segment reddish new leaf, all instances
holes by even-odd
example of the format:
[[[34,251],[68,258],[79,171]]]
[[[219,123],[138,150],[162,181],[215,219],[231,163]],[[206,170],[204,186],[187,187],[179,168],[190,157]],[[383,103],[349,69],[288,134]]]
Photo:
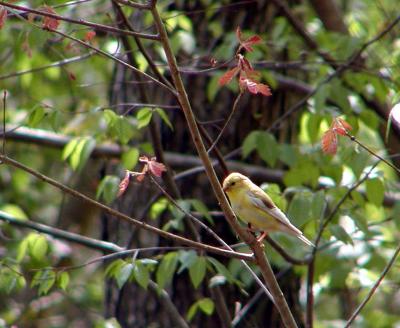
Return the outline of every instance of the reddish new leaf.
[[[252,48],[252,44],[253,45],[261,43],[262,39],[261,37],[257,35],[254,35],[252,36],[241,43],[241,45],[246,51],[251,52],[255,49]]]
[[[96,36],[96,32],[91,30],[92,31],[89,31],[85,34],[84,41],[89,42],[91,42],[94,38]]]
[[[5,7],[4,6],[0,6],[0,28],[1,30],[4,25],[7,19],[7,15],[8,13]]]
[[[261,93],[265,96],[270,96],[271,94],[270,88],[266,85],[244,77],[245,76],[242,76],[239,81],[240,87],[243,89],[247,89],[250,93],[255,94]]]
[[[60,21],[52,17],[44,16],[43,21],[42,28],[48,30],[55,30],[58,28]],[[52,7],[45,5],[42,9],[43,12],[45,12],[56,15],[56,13]]]
[[[242,35],[240,27],[237,27],[236,32],[236,36],[238,40],[240,45],[239,50],[243,49],[242,48],[249,52],[252,52],[253,50],[252,45],[258,44],[261,43],[262,40],[260,36],[256,35],[254,35],[250,37],[245,40],[242,39]]]
[[[239,73],[240,69],[239,67],[236,67],[228,71],[223,75],[220,78],[218,82],[219,85],[222,86],[229,83],[235,76]]]
[[[340,118],[335,118],[332,125],[333,126],[333,130],[337,133],[344,136],[347,135],[347,132],[352,129],[351,125],[342,119]]]
[[[161,177],[162,173],[167,170],[166,169],[165,165],[159,162],[157,162],[155,157],[153,157],[148,163],[149,171],[154,175],[157,177]]]
[[[145,163],[141,173],[141,176],[138,176],[136,180],[141,181],[144,179],[144,174],[145,174],[149,171],[155,176],[160,177],[165,170],[166,172],[166,168],[165,165],[159,162],[157,162],[155,156],[150,159],[146,156],[141,156],[139,159],[140,162]]]
[[[337,135],[334,130],[330,129],[324,133],[321,142],[322,149],[324,153],[333,155],[336,154],[338,143]]]
[[[120,197],[126,190],[129,185],[130,179],[130,172],[128,171],[126,171],[125,177],[121,181],[119,185],[119,189],[118,192],[117,197]]]

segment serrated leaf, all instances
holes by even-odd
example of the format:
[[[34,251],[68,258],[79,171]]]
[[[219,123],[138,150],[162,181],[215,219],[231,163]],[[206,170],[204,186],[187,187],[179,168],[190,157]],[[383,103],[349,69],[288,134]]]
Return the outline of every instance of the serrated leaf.
[[[311,204],[311,215],[312,219],[316,220],[320,220],[323,217],[326,206],[325,198],[325,194],[323,190],[319,190],[321,191],[316,192],[313,196]]]
[[[294,222],[296,226],[301,226],[306,222],[311,219],[310,211],[311,209],[311,195],[304,192],[302,192],[295,195],[290,203],[288,211],[288,217]]]
[[[129,278],[132,273],[134,268],[134,264],[130,263],[125,263],[120,269],[117,275],[115,276],[118,287],[120,290]]]
[[[151,108],[145,107],[144,107],[137,112],[136,118],[138,122],[138,123],[137,127],[140,129],[147,126],[150,122],[152,117],[153,112]]]
[[[21,262],[25,256],[29,245],[29,239],[26,238],[20,242],[18,246],[17,253],[16,261],[19,262]]]
[[[164,255],[158,267],[156,274],[156,279],[158,286],[162,289],[171,283],[172,279],[177,267],[178,261],[178,253],[176,252],[171,252],[165,255]]]
[[[189,275],[192,282],[195,288],[196,289],[197,289],[203,280],[205,276],[206,272],[206,262],[207,262],[205,257],[197,257],[196,261],[189,267]]]
[[[159,115],[166,125],[172,130],[174,130],[171,121],[170,121],[168,116],[164,110],[160,108],[156,108],[155,110]]]
[[[104,110],[103,112],[103,116],[107,124],[108,128],[110,128],[115,125],[119,117],[118,116],[114,111],[110,110]]]
[[[384,198],[384,194],[385,188],[384,190],[384,185],[382,182],[379,178],[373,178],[366,181],[366,191],[367,199],[372,203],[377,206],[381,206]]]
[[[118,137],[119,142],[122,144],[127,144],[133,136],[134,134],[134,129],[132,125],[127,118],[121,116],[116,120],[114,128]]]

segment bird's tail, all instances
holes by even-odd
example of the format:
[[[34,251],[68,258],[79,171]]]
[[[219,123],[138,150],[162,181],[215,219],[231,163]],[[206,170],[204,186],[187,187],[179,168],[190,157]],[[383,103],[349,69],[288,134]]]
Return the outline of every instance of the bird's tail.
[[[306,238],[303,234],[300,234],[296,236],[306,244],[310,246],[315,247],[315,245]]]

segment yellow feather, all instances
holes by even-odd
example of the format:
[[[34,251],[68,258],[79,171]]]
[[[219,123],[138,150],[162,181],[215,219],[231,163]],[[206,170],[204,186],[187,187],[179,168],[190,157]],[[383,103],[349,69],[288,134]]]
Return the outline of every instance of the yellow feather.
[[[239,173],[232,173],[223,181],[223,188],[229,199],[233,210],[240,219],[250,224],[257,229],[267,232],[280,231],[288,233],[297,237],[308,245],[313,246],[313,244],[303,235],[301,231],[291,224],[289,220],[283,212],[274,204],[272,200],[264,191],[245,176]]]

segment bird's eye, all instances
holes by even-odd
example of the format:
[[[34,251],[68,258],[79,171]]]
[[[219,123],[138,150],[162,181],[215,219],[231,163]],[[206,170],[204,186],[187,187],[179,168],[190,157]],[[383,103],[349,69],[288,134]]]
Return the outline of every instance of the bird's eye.
[[[236,184],[236,182],[232,182],[231,184],[232,186]]]

